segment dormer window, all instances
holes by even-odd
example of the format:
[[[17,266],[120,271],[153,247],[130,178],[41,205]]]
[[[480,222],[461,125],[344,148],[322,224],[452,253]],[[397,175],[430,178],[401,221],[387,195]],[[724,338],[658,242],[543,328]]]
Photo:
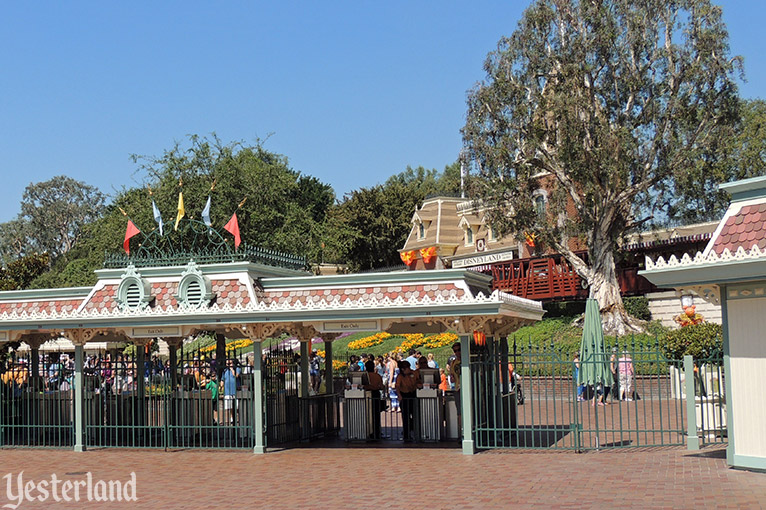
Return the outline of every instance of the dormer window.
[[[472,227],[468,226],[465,230],[465,244],[466,246],[474,244],[473,243],[473,241],[474,235]]]
[[[418,224],[418,239],[424,239],[425,237],[425,227],[423,223],[421,222],[419,223]]]

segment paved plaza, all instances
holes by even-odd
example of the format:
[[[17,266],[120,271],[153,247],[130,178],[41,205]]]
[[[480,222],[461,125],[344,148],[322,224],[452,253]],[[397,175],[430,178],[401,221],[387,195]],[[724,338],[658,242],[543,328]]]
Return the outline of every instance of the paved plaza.
[[[342,447],[308,447],[271,452],[260,456],[243,451],[162,451],[106,449],[78,453],[62,450],[9,449],[0,451],[2,474],[23,472],[24,480],[50,479],[53,472],[61,479],[79,480],[89,471],[94,479],[130,479],[131,470],[136,472],[138,502],[58,504],[62,508],[120,508],[185,509],[216,508],[298,509],[373,508],[483,509],[532,508],[612,509],[617,508],[766,508],[766,474],[727,469],[722,448],[715,446],[694,453],[681,448],[594,451],[587,453],[532,451],[490,451],[467,457],[454,448]],[[57,507],[50,499],[44,503],[23,501],[18,509]],[[0,481],[0,505],[7,504],[6,479]]]

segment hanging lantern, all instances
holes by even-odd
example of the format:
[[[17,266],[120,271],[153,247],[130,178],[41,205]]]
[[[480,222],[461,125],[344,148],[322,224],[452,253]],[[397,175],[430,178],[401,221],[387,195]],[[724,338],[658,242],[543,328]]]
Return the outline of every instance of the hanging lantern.
[[[404,263],[408,266],[410,266],[416,259],[416,252],[417,251],[413,250],[412,251],[402,252],[400,252],[400,257],[403,263]]]
[[[433,246],[432,247],[424,248],[420,249],[420,253],[421,257],[426,264],[430,263],[436,255],[437,247]]]

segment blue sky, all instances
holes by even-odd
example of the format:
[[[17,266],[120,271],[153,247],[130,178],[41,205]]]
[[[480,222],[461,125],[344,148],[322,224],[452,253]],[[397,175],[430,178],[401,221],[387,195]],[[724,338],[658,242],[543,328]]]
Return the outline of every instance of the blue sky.
[[[0,222],[15,218],[25,186],[63,174],[96,186],[108,194],[139,183],[130,154],[158,155],[188,135],[216,133],[223,141],[265,139],[266,149],[287,155],[293,168],[333,186],[339,197],[351,190],[375,185],[410,165],[441,169],[455,160],[460,149],[466,91],[483,78],[482,62],[501,36],[511,34],[527,4],[527,0],[455,2],[436,1],[274,2],[207,2],[185,1],[141,2],[5,2],[0,32],[0,176]],[[740,87],[744,97],[765,97],[766,53],[762,32],[766,22],[766,4],[754,1],[722,0],[733,54],[744,55],[747,81]]]

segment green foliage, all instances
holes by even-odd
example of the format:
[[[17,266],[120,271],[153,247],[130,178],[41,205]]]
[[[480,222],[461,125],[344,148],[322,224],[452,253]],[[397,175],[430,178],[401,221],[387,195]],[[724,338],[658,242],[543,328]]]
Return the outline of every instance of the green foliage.
[[[651,313],[649,309],[648,299],[644,296],[637,296],[633,297],[624,298],[623,301],[625,308],[628,314],[635,318],[646,321],[651,320]]]
[[[670,214],[677,182],[688,182],[687,173],[704,154],[714,150],[733,133],[738,116],[738,100],[735,76],[740,69],[739,60],[729,56],[728,35],[719,9],[707,0],[630,2],[622,0],[535,0],[527,10],[513,35],[502,38],[485,62],[486,80],[469,92],[467,118],[463,133],[467,150],[480,175],[472,181],[472,195],[487,203],[490,222],[500,235],[522,236],[532,231],[543,244],[563,253],[589,285],[603,311],[619,304],[613,254],[622,235],[651,218]],[[569,239],[581,237],[590,251],[587,263],[570,251]],[[535,191],[546,191],[546,213],[538,214],[533,202]]]
[[[401,265],[398,250],[402,248],[412,227],[411,223],[412,215],[428,195],[439,194],[455,194],[459,189],[459,164],[455,163],[445,168],[444,173],[440,175],[435,169],[415,168],[408,167],[404,172],[391,176],[384,184],[351,192],[332,212],[334,225],[342,225],[345,230],[334,232],[334,238],[339,239],[347,235],[343,241],[336,243],[339,249],[334,255],[335,261],[346,261],[352,271],[355,271]]]
[[[20,290],[28,288],[34,279],[48,270],[50,259],[47,253],[41,254],[34,253],[20,258],[8,263],[5,267],[0,268],[0,290]]]
[[[83,227],[99,217],[104,208],[105,196],[96,188],[66,176],[57,176],[47,181],[28,185],[22,197],[19,219],[27,224],[28,247],[43,252],[48,252],[53,259],[68,252],[83,235]]]
[[[721,140],[698,158],[693,163],[676,183],[676,200],[670,204],[670,217],[679,219],[683,224],[695,221],[717,221],[723,214],[730,202],[730,198],[726,192],[717,189],[717,183],[764,175],[766,171],[766,101],[760,99],[740,101],[740,118],[732,135]]]
[[[723,335],[721,326],[714,323],[707,322],[696,325],[692,325],[673,330],[668,333],[662,346],[664,351],[669,359],[680,360],[686,355],[690,355],[697,359],[720,358],[723,353]]]
[[[543,303],[543,307],[546,313],[545,314],[546,319],[548,318],[565,317],[572,317],[583,314],[585,309],[585,302],[581,300],[582,301],[554,301]]]

